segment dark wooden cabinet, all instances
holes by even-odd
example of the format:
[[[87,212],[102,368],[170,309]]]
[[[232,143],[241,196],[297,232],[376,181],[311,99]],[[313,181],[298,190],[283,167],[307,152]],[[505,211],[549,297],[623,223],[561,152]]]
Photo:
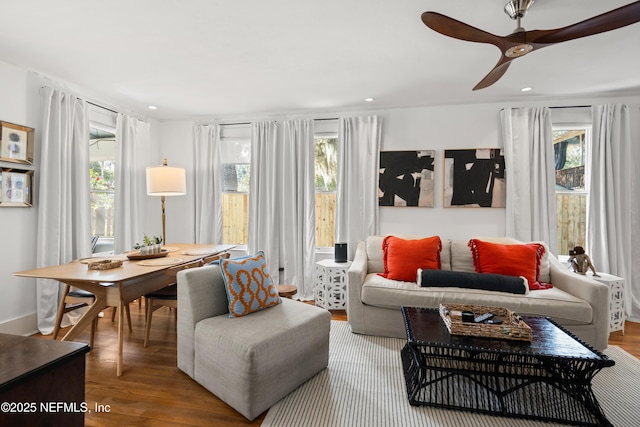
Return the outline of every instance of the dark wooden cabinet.
[[[0,426],[83,426],[85,412],[92,409],[87,407],[85,400],[85,355],[89,350],[89,345],[81,343],[56,341],[49,339],[0,334],[0,406]]]

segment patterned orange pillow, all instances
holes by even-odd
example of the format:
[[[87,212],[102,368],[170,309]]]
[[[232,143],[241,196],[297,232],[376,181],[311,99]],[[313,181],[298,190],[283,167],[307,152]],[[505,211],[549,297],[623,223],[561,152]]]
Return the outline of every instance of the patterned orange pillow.
[[[388,279],[409,282],[416,282],[417,269],[441,269],[441,261],[440,254],[442,247],[441,241],[439,237],[435,236],[422,239],[411,240],[407,240],[392,236],[387,236],[383,241],[382,245],[384,256],[384,272],[378,274]]]
[[[234,259],[225,259],[220,261],[220,265],[228,299],[229,317],[239,317],[277,305],[281,302],[277,289],[268,273],[264,254],[261,250],[253,256]]]
[[[481,273],[490,273],[507,275],[512,276],[521,276],[526,278],[530,290],[543,289],[552,287],[552,285],[539,282],[540,270],[540,261],[545,252],[545,247],[541,244],[534,243],[524,244],[502,244],[487,242],[475,239],[471,239],[469,243],[472,253],[476,272]]]

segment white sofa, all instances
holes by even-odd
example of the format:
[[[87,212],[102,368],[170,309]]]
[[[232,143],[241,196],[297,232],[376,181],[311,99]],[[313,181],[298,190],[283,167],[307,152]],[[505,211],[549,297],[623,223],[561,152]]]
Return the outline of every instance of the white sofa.
[[[520,294],[453,287],[420,287],[417,283],[390,280],[377,275],[384,271],[382,243],[384,236],[369,236],[366,241],[358,244],[353,262],[348,272],[347,316],[351,328],[354,333],[405,338],[406,334],[400,306],[438,307],[440,303],[485,305],[505,307],[523,316],[548,316],[594,347],[601,350],[607,347],[609,332],[609,290],[607,286],[589,278],[572,272],[552,255],[545,256],[541,263],[540,280],[554,285],[552,289],[531,290],[525,295]],[[467,241],[460,240],[442,239],[441,261],[443,270],[475,272],[472,254]],[[518,243],[512,239],[481,239],[507,243]],[[405,239],[421,238],[417,236],[399,236]]]

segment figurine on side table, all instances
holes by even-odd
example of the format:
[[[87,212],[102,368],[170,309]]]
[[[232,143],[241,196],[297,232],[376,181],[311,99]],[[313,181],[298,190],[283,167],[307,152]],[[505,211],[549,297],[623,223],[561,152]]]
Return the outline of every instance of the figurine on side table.
[[[581,246],[575,246],[574,249],[569,251],[570,258],[569,259],[570,264],[573,269],[573,271],[579,274],[584,275],[586,274],[588,269],[591,269],[594,277],[599,277],[594,266],[591,261],[590,257],[586,254],[584,248]]]

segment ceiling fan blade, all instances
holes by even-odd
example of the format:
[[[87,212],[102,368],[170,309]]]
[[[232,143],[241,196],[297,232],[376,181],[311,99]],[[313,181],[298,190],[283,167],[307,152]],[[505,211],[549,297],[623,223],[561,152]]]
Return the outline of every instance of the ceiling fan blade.
[[[423,23],[434,31],[447,36],[461,40],[475,42],[493,44],[500,47],[502,41],[502,37],[489,33],[444,15],[434,12],[424,12],[421,16]]]
[[[613,30],[636,23],[640,21],[640,0],[572,25],[554,30],[543,31],[541,35],[530,41],[537,44],[550,44],[563,42],[597,34]]]
[[[474,91],[488,87],[492,85],[496,82],[505,74],[509,67],[513,58],[509,58],[502,56],[496,65],[473,89]]]

